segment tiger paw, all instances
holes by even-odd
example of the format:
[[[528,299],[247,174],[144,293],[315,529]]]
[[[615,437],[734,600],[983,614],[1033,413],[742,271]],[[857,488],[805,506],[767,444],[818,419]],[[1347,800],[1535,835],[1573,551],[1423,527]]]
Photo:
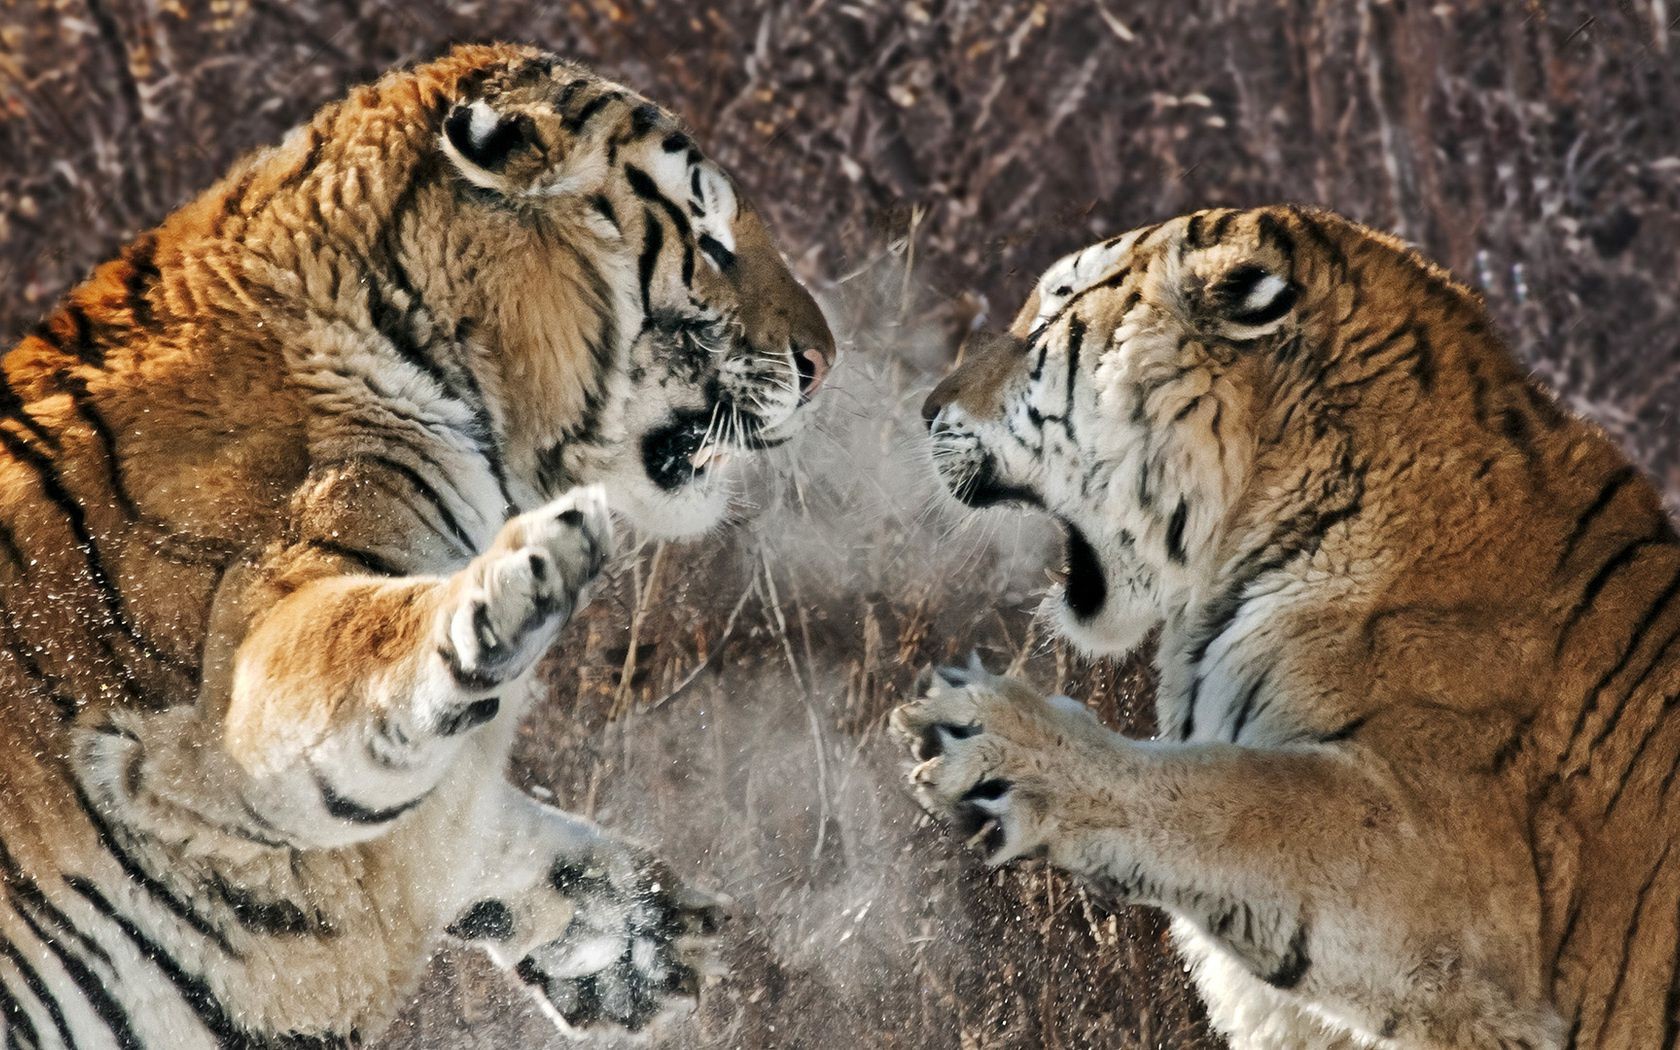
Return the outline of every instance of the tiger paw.
[[[468,693],[489,692],[525,673],[539,660],[560,628],[588,601],[588,588],[612,554],[612,526],[607,504],[598,487],[573,491],[538,510],[514,518],[505,525],[492,548],[463,570],[459,597],[444,610],[441,653],[457,683]],[[476,699],[438,713],[439,732],[456,723],[457,716],[478,710],[483,701]]]
[[[1109,747],[1116,738],[1087,708],[1064,696],[1046,697],[1019,680],[989,674],[976,660],[967,668],[940,668],[925,695],[892,711],[889,726],[903,740],[917,763],[908,775],[914,795],[926,810],[946,822],[992,865],[1043,852],[1057,835],[1066,767],[1077,762],[1085,746]]]
[[[726,898],[685,885],[663,863],[640,850],[620,843],[602,842],[578,856],[563,857],[549,870],[549,885],[574,908],[563,935],[533,949],[519,961],[514,970],[560,1027],[573,1034],[613,1029],[640,1033],[695,1010],[704,978],[722,973],[718,939],[730,905]]]

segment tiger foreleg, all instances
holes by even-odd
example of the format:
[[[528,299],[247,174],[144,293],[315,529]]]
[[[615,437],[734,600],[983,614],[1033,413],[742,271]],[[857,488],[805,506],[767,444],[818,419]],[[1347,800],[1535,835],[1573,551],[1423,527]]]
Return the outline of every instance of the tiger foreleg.
[[[505,787],[504,823],[488,848],[484,873],[449,927],[450,934],[482,947],[500,966],[515,973],[559,1026],[572,1032],[612,1026],[637,1031],[693,1008],[704,976],[719,969],[716,936],[725,914],[725,899],[685,885],[661,860],[583,819],[543,805]]]
[[[611,523],[603,498],[589,489],[508,521],[490,548],[451,576],[382,578],[348,573],[315,577],[256,613],[233,659],[221,743],[244,773],[241,803],[261,832],[298,845],[341,845],[375,836],[431,794],[472,732],[499,716],[503,694],[523,695],[518,687],[576,609],[611,551]]]
[[[1054,865],[1084,877],[1107,897],[1165,907],[1212,949],[1218,963],[1200,972],[1235,975],[1241,987],[1223,991],[1205,986],[1217,1017],[1222,1001],[1240,995],[1251,1004],[1290,1003],[1327,1032],[1350,1032],[1374,1046],[1546,1047],[1557,1044],[1556,1016],[1540,998],[1536,944],[1499,931],[1524,929],[1509,917],[1522,890],[1478,877],[1449,829],[1384,778],[1343,753],[1316,748],[1265,750],[1222,744],[1171,744],[1130,740],[1103,727],[1088,711],[1066,698],[1045,699],[1029,686],[976,669],[942,672],[927,695],[894,711],[891,723],[919,759],[910,780],[922,805],[949,821],[995,865],[1021,856],[1043,856]]]

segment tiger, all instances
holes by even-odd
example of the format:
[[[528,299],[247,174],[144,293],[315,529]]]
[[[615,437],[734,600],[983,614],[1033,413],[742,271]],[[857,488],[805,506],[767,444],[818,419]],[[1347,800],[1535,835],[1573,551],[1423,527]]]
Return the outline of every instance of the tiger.
[[[150,1050],[347,1048],[377,1039],[412,995],[433,952],[448,940],[482,951],[568,1033],[636,1032],[694,1011],[701,987],[719,978],[728,899],[681,878],[649,848],[518,791],[503,773],[522,716],[543,693],[535,669],[614,552],[614,514],[647,537],[694,537],[719,527],[741,475],[725,464],[795,440],[837,350],[820,308],[783,261],[758,210],[672,114],[628,88],[531,46],[464,45],[351,90],[102,263],[0,362],[0,882],[0,1020],[6,1047]]]
[[[922,406],[939,480],[966,507],[1019,506],[1052,517],[1065,537],[1065,562],[1040,609],[1064,639],[1091,657],[1123,656],[1154,635],[1156,737],[1136,740],[1108,728],[1085,704],[973,663],[940,671],[889,719],[910,754],[910,790],[994,865],[1035,857],[1084,881],[1095,900],[1162,908],[1212,1026],[1236,1048],[1667,1047],[1680,1038],[1680,857],[1671,850],[1680,832],[1680,544],[1658,491],[1599,428],[1566,410],[1501,341],[1479,296],[1403,241],[1320,209],[1277,206],[1197,211],[1096,243],[1049,266],[1007,331],[977,336]]]

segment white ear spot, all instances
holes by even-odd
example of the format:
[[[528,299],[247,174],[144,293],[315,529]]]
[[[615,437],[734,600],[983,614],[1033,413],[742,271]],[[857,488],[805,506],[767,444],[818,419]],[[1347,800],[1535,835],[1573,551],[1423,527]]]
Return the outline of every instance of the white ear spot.
[[[504,184],[499,176],[513,152],[529,144],[533,131],[531,120],[524,114],[503,115],[482,99],[456,106],[445,118],[439,145],[464,177],[481,188],[502,189]]]
[[[481,149],[485,141],[495,129],[499,121],[497,113],[484,100],[476,100],[468,106],[469,119],[468,131],[474,146]]]
[[[1271,305],[1288,287],[1288,283],[1282,278],[1274,274],[1266,274],[1254,287],[1238,306],[1236,313],[1243,314],[1258,312]]]
[[[1238,266],[1226,276],[1215,290],[1214,305],[1226,321],[1248,328],[1267,326],[1282,319],[1294,307],[1300,290],[1286,278],[1253,265]]]

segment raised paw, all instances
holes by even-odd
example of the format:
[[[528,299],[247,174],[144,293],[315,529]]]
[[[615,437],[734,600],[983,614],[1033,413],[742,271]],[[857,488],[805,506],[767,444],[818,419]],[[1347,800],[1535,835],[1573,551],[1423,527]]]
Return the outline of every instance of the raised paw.
[[[966,668],[939,668],[924,696],[893,710],[889,726],[906,743],[916,764],[908,775],[914,794],[925,809],[948,824],[993,865],[1037,853],[1049,844],[1062,817],[1060,784],[1066,779],[1066,769],[1086,751],[1112,746],[1115,737],[1082,705],[1063,696],[1047,698],[1019,680],[990,674],[975,660]]]
[[[458,596],[444,611],[442,654],[458,684],[468,692],[488,692],[521,675],[536,663],[561,627],[587,602],[589,586],[612,553],[612,526],[605,498],[597,487],[576,490],[538,510],[514,518],[505,525],[492,548],[463,570]],[[484,701],[476,700],[440,714],[438,732],[459,731],[484,720]]]
[[[704,977],[721,973],[717,940],[730,904],[725,898],[684,885],[663,863],[640,850],[617,843],[602,843],[580,856],[561,858],[549,871],[550,886],[575,909],[561,937],[533,948],[516,966],[516,973],[537,994],[542,1005],[565,1030],[576,1033],[608,1028],[639,1032],[695,1009]]]

